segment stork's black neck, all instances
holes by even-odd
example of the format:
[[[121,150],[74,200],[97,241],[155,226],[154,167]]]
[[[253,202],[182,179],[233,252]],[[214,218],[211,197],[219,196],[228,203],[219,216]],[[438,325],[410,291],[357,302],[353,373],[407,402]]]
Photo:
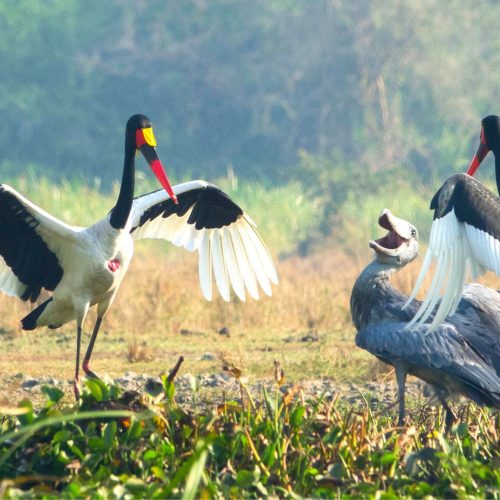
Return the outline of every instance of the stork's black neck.
[[[110,223],[113,228],[118,229],[123,229],[125,226],[129,217],[132,205],[134,193],[135,171],[135,147],[128,147],[126,143],[123,172],[120,192],[115,206],[112,210],[110,218]]]
[[[497,190],[500,197],[500,152],[496,153],[494,153],[495,161],[495,170],[496,176]]]

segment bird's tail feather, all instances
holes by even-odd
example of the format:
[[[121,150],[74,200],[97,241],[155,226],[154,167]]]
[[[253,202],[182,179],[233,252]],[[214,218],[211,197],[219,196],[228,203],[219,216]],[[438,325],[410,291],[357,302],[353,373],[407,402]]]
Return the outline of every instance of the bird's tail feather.
[[[54,299],[51,297],[37,307],[21,320],[22,328],[24,330],[33,330],[37,327],[36,322],[43,312],[48,304]]]

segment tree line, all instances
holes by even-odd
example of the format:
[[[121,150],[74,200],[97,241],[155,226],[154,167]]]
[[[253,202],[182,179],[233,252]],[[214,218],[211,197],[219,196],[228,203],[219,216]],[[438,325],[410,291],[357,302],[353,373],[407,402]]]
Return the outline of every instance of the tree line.
[[[142,112],[152,117],[162,159],[178,178],[188,175],[213,178],[234,170],[238,176],[281,182],[297,171],[304,154],[328,159],[332,169],[353,168],[375,172],[402,166],[423,182],[466,168],[483,115],[500,112],[495,106],[500,84],[495,69],[500,56],[496,27],[500,14],[494,0],[479,3],[468,0],[375,1],[365,0],[180,0],[85,0],[22,0],[0,3],[1,105],[0,137],[2,174],[7,177],[31,170],[53,176],[101,178],[106,185],[118,178],[122,159],[124,124],[131,113]]]

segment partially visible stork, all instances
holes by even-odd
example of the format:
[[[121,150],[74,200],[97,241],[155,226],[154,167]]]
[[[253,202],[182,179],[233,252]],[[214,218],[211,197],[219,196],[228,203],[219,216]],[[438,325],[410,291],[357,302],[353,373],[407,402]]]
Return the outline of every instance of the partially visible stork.
[[[490,270],[500,276],[500,198],[472,177],[490,149],[494,153],[497,188],[500,194],[500,117],[491,115],[483,119],[480,137],[480,144],[466,174],[456,174],[449,178],[433,197],[430,208],[434,210],[434,220],[432,225],[428,250],[416,284],[408,300],[414,299],[433,261],[437,261],[431,285],[424,301],[410,324],[423,324],[432,314],[440,297],[442,299],[430,325],[431,330],[441,324],[447,316],[454,314],[459,303],[463,288],[468,276],[473,280]]]
[[[231,287],[241,300],[245,300],[246,291],[255,299],[259,298],[259,284],[266,295],[272,295],[271,283],[277,284],[278,280],[273,261],[253,222],[231,198],[215,186],[200,180],[183,183],[172,188],[156,152],[156,143],[150,119],[143,115],[134,115],[127,122],[125,134],[125,152],[122,182],[116,205],[105,218],[88,228],[70,226],[45,212],[8,185],[0,185],[0,290],[9,295],[17,296],[26,301],[35,302],[44,288],[54,294],[21,320],[23,329],[30,330],[40,326],[56,328],[74,319],[77,324],[77,341],[74,386],[75,396],[79,398],[79,373],[82,326],[90,306],[97,305],[97,318],[82,366],[84,372],[91,377],[97,377],[90,369],[90,359],[102,320],[113,300],[131,261],[135,240],[147,238],[161,238],[192,251],[199,251],[199,274],[202,294],[211,301],[213,277],[223,299],[229,302]],[[164,188],[134,199],[135,159],[137,150],[141,152]]]
[[[466,286],[454,316],[430,333],[426,326],[408,325],[421,303],[411,300],[406,310],[401,309],[407,298],[392,286],[388,278],[414,259],[418,252],[418,236],[416,228],[405,220],[396,217],[386,208],[379,217],[379,225],[389,231],[385,237],[368,243],[376,251],[375,258],[358,277],[353,288],[351,298],[351,315],[357,331],[356,344],[395,368],[399,395],[399,424],[403,425],[405,413],[405,386],[407,374],[414,375],[430,384],[446,411],[446,424],[448,429],[455,417],[447,402],[447,397],[454,394],[461,394],[481,405],[500,408],[500,293],[479,284],[471,284]]]

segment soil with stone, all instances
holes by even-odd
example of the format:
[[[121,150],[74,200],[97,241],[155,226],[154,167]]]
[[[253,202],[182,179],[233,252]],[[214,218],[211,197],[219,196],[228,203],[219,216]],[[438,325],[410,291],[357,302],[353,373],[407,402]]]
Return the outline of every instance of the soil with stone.
[[[246,400],[250,397],[256,401],[263,401],[264,388],[273,395],[276,390],[276,383],[271,379],[258,382],[239,381],[227,373],[223,372],[193,376],[188,374],[179,375],[175,380],[176,393],[175,398],[177,404],[198,411],[209,410],[226,401],[232,400],[239,401]],[[397,398],[397,388],[391,376],[386,381],[361,384],[347,383],[337,383],[328,379],[305,381],[295,384],[285,383],[278,389],[283,393],[290,392],[305,399],[318,398],[328,401],[335,399],[339,405],[360,409],[369,405],[372,410],[384,410],[393,406]],[[31,400],[35,406],[43,405],[45,397],[41,389],[44,385],[56,387],[66,392],[65,401],[71,402],[73,397],[73,380],[59,380],[52,377],[33,378],[21,373],[15,375],[3,377],[1,381],[3,396],[0,400],[0,406],[11,406],[26,398]],[[163,391],[159,377],[142,373],[126,372],[125,374],[114,379],[103,377],[104,382],[117,384],[123,391],[145,392],[155,397]],[[412,378],[407,384],[407,400],[410,405],[416,402],[419,406],[430,402],[424,395],[426,389],[423,383]]]

